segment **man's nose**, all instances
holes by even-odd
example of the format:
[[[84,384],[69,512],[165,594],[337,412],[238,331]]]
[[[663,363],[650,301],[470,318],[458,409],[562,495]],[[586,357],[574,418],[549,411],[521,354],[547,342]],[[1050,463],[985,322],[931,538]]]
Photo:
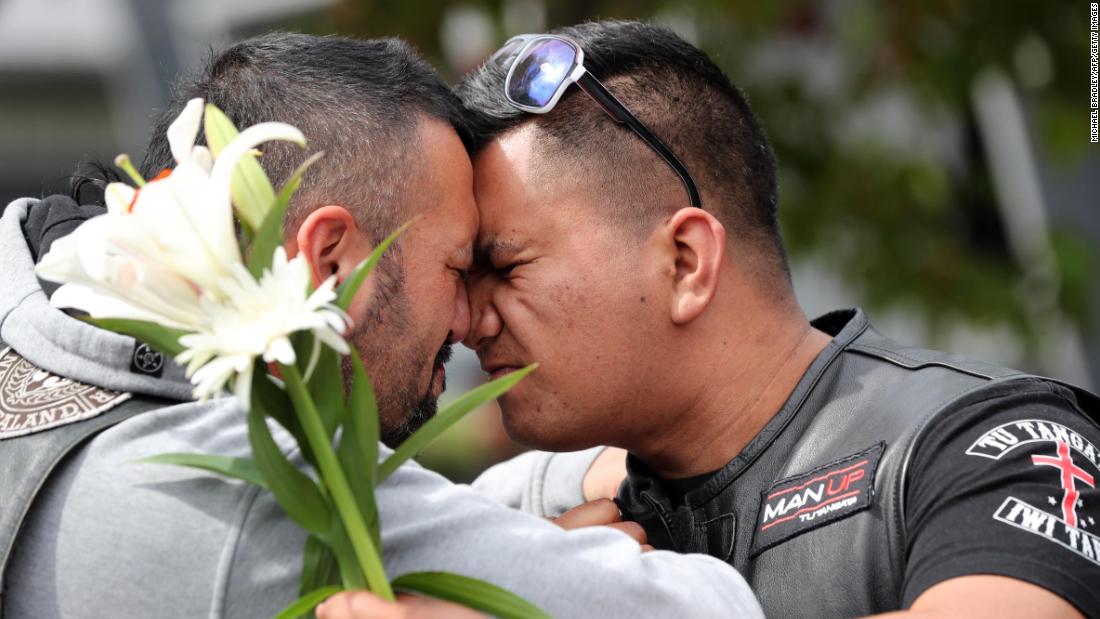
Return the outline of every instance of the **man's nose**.
[[[467,338],[470,330],[471,324],[470,318],[471,314],[468,292],[466,283],[460,280],[457,285],[457,289],[453,319],[450,329],[450,334],[448,341],[452,343],[461,342]]]
[[[497,336],[502,328],[502,322],[491,300],[491,284],[480,277],[474,276],[467,283],[470,301],[471,321],[468,336],[462,341],[467,347],[476,350],[483,341]]]

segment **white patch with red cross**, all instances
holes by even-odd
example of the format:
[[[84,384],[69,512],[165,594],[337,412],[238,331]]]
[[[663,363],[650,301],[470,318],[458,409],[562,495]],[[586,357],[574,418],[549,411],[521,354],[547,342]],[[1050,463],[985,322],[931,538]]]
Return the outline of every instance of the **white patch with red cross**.
[[[1052,488],[1059,488],[1046,498],[1049,505],[1037,507],[1011,495],[998,507],[993,516],[995,520],[1045,538],[1100,566],[1100,537],[1086,529],[1098,525],[1094,518],[1083,513],[1085,505],[1081,496],[1082,489],[1095,488],[1100,474],[1100,452],[1095,445],[1078,433],[1058,423],[1043,420],[1029,419],[1002,424],[984,433],[965,451],[968,455],[997,460],[1023,446],[1030,445],[1038,452],[1031,455],[1031,465],[1050,470]],[[1044,508],[1055,508],[1054,514]]]

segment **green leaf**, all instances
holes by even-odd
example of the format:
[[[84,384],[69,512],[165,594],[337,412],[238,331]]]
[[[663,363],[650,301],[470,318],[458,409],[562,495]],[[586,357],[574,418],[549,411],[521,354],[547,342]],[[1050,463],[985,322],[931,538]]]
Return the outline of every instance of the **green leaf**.
[[[306,540],[303,552],[303,567],[300,585],[300,595],[304,595],[311,591],[326,586],[340,584],[339,570],[333,552],[322,540],[315,536],[309,535]]]
[[[212,454],[190,453],[163,453],[134,461],[138,463],[148,463],[173,465],[201,469],[244,481],[266,489],[267,487],[263,477],[253,460]]]
[[[348,481],[376,547],[381,548],[379,516],[373,490],[376,483],[379,433],[377,407],[373,389],[357,351],[353,347],[349,354],[353,365],[353,381],[343,419],[343,431],[337,453],[342,469],[348,473]]]
[[[263,222],[256,232],[248,257],[247,265],[250,273],[259,281],[264,269],[269,268],[276,248],[283,243],[284,237],[283,225],[286,211],[294,194],[300,185],[304,174],[312,164],[316,163],[325,154],[321,152],[313,155],[297,168],[283,186],[273,205],[264,217]]]
[[[319,473],[331,495],[339,521],[347,535],[362,572],[369,585],[369,590],[386,600],[394,600],[393,593],[382,563],[382,550],[375,545],[343,469],[332,446],[330,437],[326,436],[323,424],[299,372],[293,365],[278,364],[287,388],[306,435],[318,458]],[[333,550],[338,552],[340,544],[334,542]],[[338,558],[343,565],[343,559]]]
[[[353,274],[337,287],[337,295],[336,305],[346,311],[350,305],[352,300],[366,278],[377,264],[385,252],[401,234],[407,230],[420,217],[418,216],[404,224],[379,244],[365,260],[357,266]]]
[[[85,321],[103,329],[130,336],[173,358],[183,351],[184,347],[179,342],[179,338],[190,333],[184,330],[166,327],[153,322],[137,320],[113,318],[99,318],[83,317]]]
[[[550,615],[518,596],[498,586],[479,580],[455,574],[442,572],[407,573],[393,581],[394,589],[414,592],[457,603],[502,619],[549,619]]]
[[[274,619],[295,619],[310,612],[319,604],[326,599],[341,591],[340,587],[330,586],[316,590],[304,595],[290,605],[278,614]]]
[[[293,413],[291,400],[284,390],[274,383],[267,371],[266,364],[257,359],[253,368],[251,394],[253,401],[258,403],[266,413],[280,423],[285,428],[298,438],[295,428],[297,424],[297,420]]]
[[[503,394],[538,367],[536,363],[484,384],[468,392],[449,404],[433,418],[426,423],[395,450],[393,454],[382,463],[379,469],[378,478],[379,483],[385,479],[405,461],[416,456],[441,434],[471,411]]]
[[[332,540],[331,549],[337,561],[338,569],[343,586],[347,589],[355,589],[370,590],[369,585],[360,563],[355,553],[351,540],[338,515],[334,513],[331,526],[331,534]]]
[[[296,360],[294,365],[301,374],[305,375],[307,370],[307,366],[312,356],[315,340],[311,331],[298,331],[291,334],[290,339],[292,345],[295,351]]]
[[[248,424],[249,436],[255,462],[272,494],[289,517],[309,532],[325,539],[329,531],[330,515],[329,505],[314,481],[295,467],[285,456],[274,441],[266,424],[262,406],[257,398],[253,398],[253,405],[248,414]]]
[[[307,463],[316,468],[316,460],[293,409],[293,405],[287,393],[273,382],[267,371],[266,364],[257,359],[253,372],[252,395],[253,400],[258,402],[266,414],[282,425],[296,440]]]
[[[239,162],[234,172],[231,184],[231,198],[237,209],[237,214],[242,223],[253,231],[258,230],[266,213],[272,208],[276,198],[274,189],[254,154],[246,154]],[[239,133],[227,116],[213,104],[207,104],[204,117],[204,133],[213,154],[217,156]]]
[[[367,373],[356,348],[351,348],[349,356],[353,367],[352,382],[347,405],[345,424],[363,462],[363,470],[368,472],[368,477],[373,484],[376,480],[379,435],[380,435],[377,403],[371,380]]]
[[[340,354],[329,346],[321,344],[317,362],[307,383],[308,390],[315,403],[328,437],[332,439],[344,408],[344,387],[341,368]]]

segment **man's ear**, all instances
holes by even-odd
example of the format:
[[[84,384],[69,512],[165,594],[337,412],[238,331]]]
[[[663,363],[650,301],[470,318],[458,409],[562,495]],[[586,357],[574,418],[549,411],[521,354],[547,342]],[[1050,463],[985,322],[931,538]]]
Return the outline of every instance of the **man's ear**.
[[[715,295],[725,254],[726,234],[724,227],[713,215],[699,208],[685,208],[676,212],[663,226],[664,240],[670,250],[667,255],[674,261],[674,271],[670,299],[670,317],[675,324],[687,324],[700,316]]]
[[[298,229],[295,238],[298,252],[304,255],[309,264],[315,286],[335,273],[339,282],[346,279],[369,253],[371,249],[370,244],[358,228],[353,216],[346,208],[336,205],[326,205],[309,213]]]

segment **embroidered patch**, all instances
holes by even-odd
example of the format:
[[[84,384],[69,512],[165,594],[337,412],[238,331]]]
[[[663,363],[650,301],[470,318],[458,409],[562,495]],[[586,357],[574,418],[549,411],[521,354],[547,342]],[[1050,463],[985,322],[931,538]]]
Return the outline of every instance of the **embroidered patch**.
[[[1023,446],[1042,442],[1053,443],[1064,443],[1095,466],[1100,468],[1100,450],[1088,440],[1064,425],[1049,421],[1034,419],[1027,419],[1002,424],[986,432],[967,449],[966,454],[996,460]]]
[[[130,398],[130,393],[121,393],[89,385],[56,375],[36,367],[10,348],[0,351],[0,440],[37,432],[96,416],[109,410]]]
[[[1038,535],[1071,551],[1100,567],[1100,537],[1071,525],[1064,519],[1037,508],[1018,498],[1009,496],[994,513],[994,519],[1027,532]]]
[[[1047,472],[1053,486],[1056,482],[1062,492],[1051,492],[1047,497],[1048,506],[1038,508],[1016,497],[1008,496],[993,514],[994,520],[1036,535],[1061,546],[1100,566],[1100,537],[1084,529],[1097,525],[1096,520],[1084,511],[1087,507],[1082,496],[1082,490],[1096,488],[1100,480],[1100,450],[1090,441],[1066,426],[1047,420],[1027,419],[1002,424],[984,433],[966,451],[967,455],[997,460],[1024,446],[1031,446],[1030,464]]]
[[[763,493],[751,554],[754,555],[798,535],[847,517],[871,506],[874,492],[874,476],[885,446],[881,442],[868,449],[804,473],[778,481]]]

